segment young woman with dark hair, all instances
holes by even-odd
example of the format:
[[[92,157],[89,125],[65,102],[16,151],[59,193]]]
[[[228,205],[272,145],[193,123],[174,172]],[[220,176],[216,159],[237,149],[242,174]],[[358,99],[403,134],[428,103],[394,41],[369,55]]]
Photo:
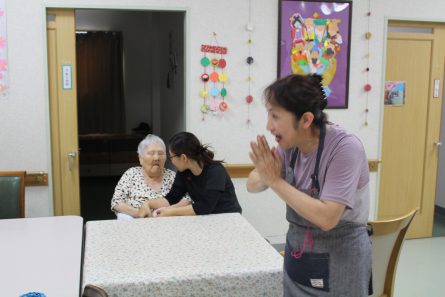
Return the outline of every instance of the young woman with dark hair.
[[[247,187],[248,192],[258,192],[270,187],[287,205],[286,217],[289,222],[285,251],[284,270],[284,297],[324,296],[361,297],[368,296],[371,273],[371,246],[366,227],[369,210],[369,169],[364,147],[357,137],[339,126],[327,121],[327,117],[323,110],[327,104],[322,83],[322,77],[318,75],[291,75],[273,82],[265,91],[266,108],[268,115],[267,128],[275,138],[278,148],[270,147],[265,137],[261,134],[251,144],[250,157],[256,168],[248,176]]]
[[[172,163],[178,170],[170,192],[162,198],[147,201],[142,208],[148,214],[152,209],[156,209],[153,216],[205,215],[206,214],[227,213],[236,212],[241,213],[242,209],[237,199],[233,183],[222,163],[222,161],[214,160],[214,154],[207,145],[202,145],[195,135],[189,132],[181,132],[174,135],[169,141],[169,157]],[[187,192],[194,203],[181,199]]]

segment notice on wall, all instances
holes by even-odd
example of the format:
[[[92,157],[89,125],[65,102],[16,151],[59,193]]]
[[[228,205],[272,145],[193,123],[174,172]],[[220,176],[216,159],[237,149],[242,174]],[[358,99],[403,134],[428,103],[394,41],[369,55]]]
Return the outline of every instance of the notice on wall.
[[[8,65],[7,44],[7,40],[6,19],[6,15],[5,4],[6,0],[0,0],[0,98],[7,97],[9,85],[8,74]]]
[[[400,81],[386,81],[385,83],[384,104],[386,105],[399,106],[403,106],[405,103],[405,98],[406,82]]]
[[[62,84],[63,90],[71,90],[72,88],[72,65],[68,64],[63,64],[62,67]]]

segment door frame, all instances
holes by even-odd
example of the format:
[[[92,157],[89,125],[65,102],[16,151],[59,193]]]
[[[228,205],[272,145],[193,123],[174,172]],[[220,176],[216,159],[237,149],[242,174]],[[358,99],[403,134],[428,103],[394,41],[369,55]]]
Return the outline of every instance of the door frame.
[[[398,22],[413,23],[413,26],[419,27],[423,26],[427,27],[428,24],[445,26],[445,20],[414,18],[405,18],[385,16],[384,20],[383,51],[381,82],[381,90],[378,98],[384,98],[384,86],[386,78],[386,72],[387,58],[389,26],[390,22]],[[434,136],[438,140],[440,136],[440,124],[438,129],[431,127],[430,105],[428,105],[428,119],[425,145],[429,144],[432,145]],[[382,157],[383,141],[384,117],[384,104],[380,103],[380,114],[378,151],[379,161]],[[444,77],[440,77],[441,82],[438,101],[442,101],[440,108],[436,109],[434,116],[439,118],[440,123],[441,112],[443,103],[443,97],[445,93],[444,89],[445,85]],[[377,186],[375,205],[375,219],[378,219],[378,214],[380,198],[379,196],[381,175],[380,173],[381,167],[379,165],[379,171],[376,182]],[[437,174],[438,162],[429,166],[435,166],[436,176]],[[434,180],[434,186],[432,190],[435,194],[436,188],[436,180]],[[432,97],[433,87],[430,86],[429,92]],[[441,65],[444,69],[445,72],[445,65]],[[425,189],[421,192],[424,193]],[[421,212],[422,208],[418,211]],[[431,78],[432,81],[435,78]],[[436,197],[434,196],[434,202]],[[409,233],[407,237],[410,237]]]
[[[62,185],[54,185],[53,174],[53,163],[57,161],[56,166],[60,165],[60,161],[53,160],[53,148],[51,142],[51,123],[50,92],[49,66],[48,51],[47,22],[47,9],[91,9],[116,10],[155,11],[174,11],[185,12],[184,21],[185,25],[184,30],[184,46],[183,50],[184,62],[184,106],[185,129],[189,130],[191,120],[189,116],[190,112],[190,82],[191,78],[188,74],[191,63],[190,53],[188,50],[190,47],[190,8],[182,6],[170,6],[134,5],[124,5],[126,6],[100,4],[88,5],[66,3],[62,0],[58,2],[46,3],[42,3],[42,19],[44,24],[43,29],[43,51],[44,55],[43,60],[44,64],[45,102],[47,124],[46,125],[47,129],[46,138],[49,148],[47,152],[48,166],[48,185],[49,189],[48,194],[49,201],[48,205],[53,215],[67,215],[55,209],[59,202],[55,202],[54,188]],[[63,196],[60,201],[64,201]],[[80,193],[79,195],[79,204],[80,202]]]

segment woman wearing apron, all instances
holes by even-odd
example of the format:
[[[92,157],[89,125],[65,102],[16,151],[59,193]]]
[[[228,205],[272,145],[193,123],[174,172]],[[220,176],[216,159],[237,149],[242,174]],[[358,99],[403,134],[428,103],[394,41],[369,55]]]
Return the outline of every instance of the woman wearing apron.
[[[270,187],[287,205],[286,217],[289,222],[284,263],[284,296],[317,296],[356,297],[367,296],[371,289],[371,247],[366,228],[369,211],[369,171],[366,155],[362,144],[358,138],[337,125],[328,122],[324,112],[327,102],[319,75],[290,75],[275,82],[265,89],[266,106],[268,114],[267,129],[271,132],[278,144],[276,148],[270,147],[264,136],[259,136],[251,144],[250,157],[255,166],[247,181],[248,192],[258,192]]]

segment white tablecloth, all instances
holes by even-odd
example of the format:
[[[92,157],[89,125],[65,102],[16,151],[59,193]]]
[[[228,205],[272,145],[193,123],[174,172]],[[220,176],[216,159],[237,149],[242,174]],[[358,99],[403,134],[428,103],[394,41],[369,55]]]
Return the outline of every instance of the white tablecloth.
[[[151,296],[161,297],[165,296],[198,297],[223,296],[237,297],[282,296],[282,272],[283,260],[280,254],[239,214],[221,214],[217,215],[139,219],[131,221],[91,221],[87,223],[83,273],[83,285],[94,284],[103,287],[109,295],[122,297]]]
[[[59,216],[53,217],[10,219],[0,220],[0,296],[11,297],[17,297],[25,293],[37,291],[43,293],[48,297],[74,297],[79,296],[83,231],[83,219],[78,216]]]

